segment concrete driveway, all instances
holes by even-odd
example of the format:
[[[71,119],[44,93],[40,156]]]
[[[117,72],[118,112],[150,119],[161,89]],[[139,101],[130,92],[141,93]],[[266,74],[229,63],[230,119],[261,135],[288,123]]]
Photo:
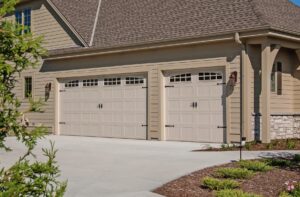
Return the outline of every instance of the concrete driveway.
[[[95,138],[75,137],[51,136],[46,139],[39,142],[39,148],[49,146],[48,140],[53,140],[59,150],[57,157],[62,173],[62,178],[68,180],[68,188],[66,196],[90,196],[121,197],[159,196],[150,192],[154,189],[165,183],[181,176],[206,167],[229,162],[239,158],[239,152],[192,152],[192,150],[199,149],[205,145],[197,143],[144,141]],[[24,150],[23,146],[16,143],[14,138],[9,138],[6,143],[14,149],[14,153],[8,153],[0,152],[1,161],[1,165],[4,166],[11,164]],[[254,158],[262,153],[254,152],[245,153],[245,158]],[[36,151],[40,158],[41,152]]]

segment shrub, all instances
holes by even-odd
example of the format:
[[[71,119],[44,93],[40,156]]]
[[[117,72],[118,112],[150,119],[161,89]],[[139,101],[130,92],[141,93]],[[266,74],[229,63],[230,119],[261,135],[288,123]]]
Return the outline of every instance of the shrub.
[[[300,195],[300,183],[298,183],[294,181],[292,182],[287,182],[285,183],[287,187],[286,190],[287,191],[282,192],[280,195],[280,197],[299,197]]]
[[[292,140],[287,139],[289,140],[286,141],[286,145],[287,149],[292,150],[293,148],[294,150],[296,146],[296,142]]]
[[[249,178],[254,175],[253,171],[247,170],[249,169],[237,168],[221,168],[217,170],[216,175],[217,177],[224,178],[240,179],[244,179]]]
[[[273,159],[269,159],[267,160],[267,164],[271,166],[282,167],[288,167],[292,165],[292,162],[290,160],[277,158],[271,158]]]
[[[300,162],[300,154],[295,154],[293,160],[295,162]]]
[[[239,183],[233,180],[221,180],[209,177],[206,177],[203,179],[202,186],[211,190],[217,190],[230,189],[234,189],[239,187]]]
[[[245,161],[240,161],[239,163],[240,167],[253,171],[259,172],[263,172],[268,171],[272,169],[272,167],[263,162],[257,161],[247,161],[243,160]]]
[[[248,193],[246,193],[240,190],[221,190],[216,192],[216,197],[260,197],[262,196],[254,194]]]

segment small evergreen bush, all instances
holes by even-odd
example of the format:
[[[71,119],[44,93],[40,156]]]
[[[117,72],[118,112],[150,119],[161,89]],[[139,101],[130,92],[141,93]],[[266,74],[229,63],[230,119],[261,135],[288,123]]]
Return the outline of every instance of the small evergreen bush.
[[[211,190],[217,190],[230,189],[234,189],[239,187],[239,183],[233,180],[221,180],[209,177],[206,177],[203,179],[202,186]]]

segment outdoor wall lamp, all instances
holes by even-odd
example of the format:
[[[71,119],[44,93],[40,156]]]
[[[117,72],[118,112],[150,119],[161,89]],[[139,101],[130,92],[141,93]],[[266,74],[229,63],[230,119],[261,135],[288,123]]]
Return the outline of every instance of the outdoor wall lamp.
[[[237,78],[238,74],[237,71],[235,71],[231,73],[229,79],[229,85],[231,86],[235,86],[237,82]]]
[[[45,101],[49,101],[48,100],[50,96],[51,88],[52,84],[51,83],[47,83],[45,86]]]

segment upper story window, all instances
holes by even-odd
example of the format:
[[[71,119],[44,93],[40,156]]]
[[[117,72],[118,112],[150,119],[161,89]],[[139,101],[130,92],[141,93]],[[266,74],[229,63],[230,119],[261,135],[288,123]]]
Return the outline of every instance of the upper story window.
[[[24,26],[24,30],[22,30],[18,33],[20,34],[25,33],[25,34],[31,32],[31,9],[29,8],[27,8],[23,10],[19,10],[15,11],[15,19],[16,23],[22,26]]]
[[[276,95],[282,95],[282,63],[280,62],[276,62],[273,66],[271,76],[271,92],[276,93],[278,94]]]
[[[28,33],[31,32],[31,10],[32,9],[28,8],[24,10],[24,27],[25,25],[24,33]]]
[[[25,98],[29,98],[32,97],[32,91],[33,87],[32,82],[32,77],[25,77],[24,80],[25,81],[24,88],[24,96]]]

